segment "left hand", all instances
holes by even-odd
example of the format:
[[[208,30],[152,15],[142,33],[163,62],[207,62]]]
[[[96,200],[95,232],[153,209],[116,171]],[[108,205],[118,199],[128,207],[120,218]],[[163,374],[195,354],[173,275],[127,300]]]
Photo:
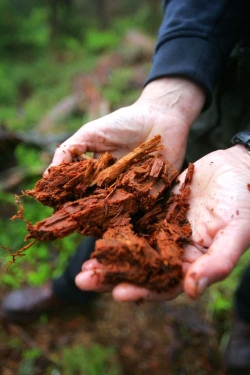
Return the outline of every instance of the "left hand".
[[[105,116],[85,124],[75,133],[58,147],[57,147],[51,164],[45,172],[46,176],[50,167],[58,165],[64,162],[72,162],[72,157],[76,152],[80,154],[88,152],[93,152],[96,157],[107,151],[111,153],[115,158],[120,158],[157,134],[161,134],[161,142],[164,148],[161,152],[175,168],[180,169],[183,163],[188,135],[191,127],[201,111],[204,105],[205,99],[205,91],[197,84],[185,78],[177,77],[164,77],[151,82],[144,88],[140,96],[136,102],[129,106],[121,108]]]
[[[195,163],[195,169],[189,201],[190,205],[188,216],[193,232],[192,237],[194,245],[188,244],[184,247],[183,262],[183,268],[184,278],[183,282],[169,292],[165,293],[159,293],[125,283],[113,287],[102,284],[102,278],[103,270],[102,266],[96,259],[92,259],[83,264],[82,272],[76,278],[76,285],[83,290],[91,290],[99,292],[112,291],[114,299],[122,301],[153,300],[168,300],[174,298],[183,291],[192,298],[196,298],[211,284],[227,277],[236,265],[240,257],[250,246],[250,232],[249,228],[250,218],[250,155],[242,146],[238,145],[224,151],[220,150],[207,155]],[[180,175],[180,180],[184,181],[185,171]],[[177,187],[173,190],[177,193]]]

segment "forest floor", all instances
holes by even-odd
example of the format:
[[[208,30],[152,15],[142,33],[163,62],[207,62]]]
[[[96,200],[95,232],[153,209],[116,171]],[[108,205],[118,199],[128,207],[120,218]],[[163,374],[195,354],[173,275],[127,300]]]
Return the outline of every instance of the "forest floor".
[[[74,367],[72,357],[79,355],[84,362],[84,354],[76,351],[62,361],[62,347],[77,348],[81,347],[88,348],[98,345],[103,348],[114,348],[109,357],[113,365],[106,370],[102,369],[100,373],[106,374],[165,375],[204,375],[208,374],[221,375],[225,374],[222,363],[223,341],[221,329],[222,322],[217,320],[209,321],[206,308],[207,302],[206,294],[197,301],[192,301],[184,296],[180,296],[174,302],[146,303],[137,304],[131,303],[118,303],[113,301],[109,295],[101,295],[84,310],[58,312],[49,316],[43,316],[39,321],[21,326],[2,322],[0,346],[0,367],[2,375],[19,374],[23,375],[68,374],[98,374],[98,370],[94,370],[95,364],[88,370]],[[24,352],[29,353],[25,359]],[[96,348],[96,357],[99,353]]]

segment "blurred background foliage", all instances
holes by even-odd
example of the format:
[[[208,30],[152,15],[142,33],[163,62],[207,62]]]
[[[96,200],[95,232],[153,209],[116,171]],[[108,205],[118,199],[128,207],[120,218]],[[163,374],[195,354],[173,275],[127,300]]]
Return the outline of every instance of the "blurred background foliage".
[[[122,1],[96,0],[91,2],[76,0],[33,1],[29,0],[22,2],[15,0],[10,1],[2,0],[0,4],[0,79],[1,83],[0,92],[0,120],[13,128],[19,128],[30,127],[39,120],[44,113],[71,90],[72,79],[76,74],[90,71],[98,55],[112,50],[118,46],[127,29],[135,28],[155,34],[160,21],[160,1]]]
[[[0,138],[1,142],[0,167],[0,244],[9,247],[15,251],[21,247],[26,234],[25,223],[19,220],[13,222],[8,219],[18,210],[14,200],[14,194],[20,194],[22,190],[32,188],[50,161],[57,143],[64,139],[87,121],[120,107],[131,103],[137,98],[150,67],[150,63],[158,28],[161,21],[161,0],[119,0],[115,1],[107,0],[48,0],[0,0]],[[1,282],[5,285],[16,288],[23,284],[40,285],[48,279],[61,273],[70,255],[80,240],[79,236],[75,235],[50,243],[41,243],[28,250],[24,258],[19,260],[6,273],[6,266],[11,258],[9,252],[1,248]],[[229,309],[232,301],[228,296],[235,287],[234,275],[225,282],[227,288],[211,290],[213,302],[213,311]],[[50,210],[35,202],[30,198],[25,198],[22,202],[25,206],[25,218],[33,222],[39,221],[49,214]]]
[[[17,251],[23,246],[26,233],[26,225],[22,220],[10,221],[11,216],[17,212],[14,195],[33,187],[50,161],[57,143],[61,142],[86,122],[134,101],[138,97],[150,67],[150,63],[158,28],[161,21],[161,0],[49,0],[0,0],[0,203],[0,244]],[[77,234],[49,243],[37,243],[20,258],[6,271],[11,255],[6,249],[0,248],[0,282],[2,293],[12,288],[19,288],[24,285],[41,285],[52,277],[60,275],[66,264],[68,259],[81,239]],[[111,348],[95,346],[86,349],[81,346],[62,348],[62,352],[58,354],[63,365],[65,374],[83,373],[87,375],[93,375],[102,373],[119,374],[119,368]],[[230,277],[210,288],[207,294],[206,314],[209,321],[217,319],[221,332],[221,346],[225,344],[229,324],[228,315],[232,307],[234,291],[242,271],[250,256],[249,251],[244,256]],[[40,353],[33,350],[22,350],[21,344],[13,339],[8,342],[8,349],[13,347],[21,355],[19,373],[24,375],[34,373]],[[30,198],[23,198],[21,203],[25,206],[24,217],[34,223],[49,215],[51,210],[42,206]],[[83,356],[88,357],[89,361],[81,362]],[[59,370],[52,370],[51,374],[60,374]],[[100,360],[95,356],[98,351]]]
[[[24,239],[27,233],[25,221],[20,220],[10,221],[11,217],[16,214],[18,207],[15,201],[15,195],[32,188],[50,162],[57,144],[61,142],[86,122],[133,101],[139,93],[149,68],[153,48],[153,44],[161,18],[161,0],[129,0],[23,0],[0,0],[0,205],[0,243],[14,252],[26,245]],[[44,344],[39,341],[26,345],[27,333],[19,329],[9,332],[2,329],[1,340],[4,344],[0,349],[0,372],[14,368],[16,373],[21,375],[38,374],[79,374],[92,375],[121,373],[115,349],[107,345],[103,346],[96,343],[94,339],[89,343],[55,346],[52,359],[47,360],[40,348]],[[20,258],[7,270],[7,265],[12,259],[10,251],[0,247],[0,292],[2,296],[11,289],[16,289],[26,285],[38,286],[55,277],[60,275],[82,237],[75,234],[64,239],[48,243],[37,243]],[[50,215],[50,209],[27,197],[20,200],[25,209],[24,213],[25,219],[34,223]],[[39,327],[45,325],[47,317],[43,316],[39,322]],[[142,41],[142,52],[140,47]]]
[[[130,104],[137,98],[147,74],[159,25],[161,21],[161,0],[119,0],[115,1],[107,0],[54,0],[50,1],[42,0],[0,0],[0,138],[1,142],[0,169],[0,203],[1,207],[0,224],[0,243],[16,251],[22,246],[26,233],[25,223],[19,220],[13,222],[8,219],[15,213],[17,208],[14,202],[14,195],[33,186],[51,160],[56,144],[78,129],[83,123],[124,105]],[[11,258],[7,250],[1,249],[1,282],[8,286],[18,288],[21,284],[40,285],[52,276],[59,275],[80,239],[76,234],[65,239],[49,243],[41,243],[28,250],[24,258],[19,260],[6,272],[6,266]],[[26,198],[22,200],[25,207],[25,218],[33,222],[39,221],[50,213],[49,209],[38,204],[31,199]],[[215,311],[231,307],[227,294],[236,286],[232,276],[226,283],[225,294],[212,290]]]
[[[161,18],[161,2],[157,0],[140,1],[124,0],[97,0],[90,2],[86,0],[24,0],[1,0],[0,5],[0,140],[1,144],[0,167],[0,244],[10,248],[15,251],[23,246],[26,233],[26,225],[22,220],[10,221],[10,217],[16,213],[17,208],[13,194],[20,194],[22,190],[31,189],[51,160],[56,144],[78,129],[83,123],[133,101],[139,93],[149,68],[153,45]],[[0,249],[1,283],[9,287],[17,288],[24,284],[41,285],[52,276],[59,275],[80,239],[76,234],[65,239],[49,243],[36,244],[6,272],[6,266],[11,259],[10,253],[4,249]],[[25,197],[21,202],[25,207],[25,218],[33,222],[39,221],[50,213],[49,209]],[[133,30],[148,38],[150,51],[145,54],[140,52],[140,43],[126,41],[126,35]],[[136,80],[138,64],[141,70],[140,79]],[[81,95],[81,100],[75,99]]]

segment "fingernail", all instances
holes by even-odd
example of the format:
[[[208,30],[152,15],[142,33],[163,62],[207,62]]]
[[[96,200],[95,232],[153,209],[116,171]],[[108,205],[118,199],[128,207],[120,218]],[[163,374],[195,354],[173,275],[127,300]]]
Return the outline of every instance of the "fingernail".
[[[207,277],[203,277],[197,281],[197,290],[198,294],[202,294],[209,285],[209,279]]]

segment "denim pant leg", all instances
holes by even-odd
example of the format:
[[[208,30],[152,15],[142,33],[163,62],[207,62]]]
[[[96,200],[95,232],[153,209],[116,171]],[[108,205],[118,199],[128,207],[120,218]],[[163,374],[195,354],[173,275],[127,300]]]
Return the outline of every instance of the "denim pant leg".
[[[250,324],[250,263],[245,270],[243,274],[242,278],[236,292],[235,298],[236,310],[237,316],[242,320]]]
[[[81,291],[75,284],[75,278],[77,274],[81,271],[82,264],[90,258],[92,252],[94,251],[95,243],[98,238],[90,236],[84,239],[77,248],[75,254],[71,257],[65,270],[63,274],[59,278],[52,280],[53,294],[61,300],[67,302],[79,305],[83,305],[95,296],[97,295],[97,293],[85,291]]]

